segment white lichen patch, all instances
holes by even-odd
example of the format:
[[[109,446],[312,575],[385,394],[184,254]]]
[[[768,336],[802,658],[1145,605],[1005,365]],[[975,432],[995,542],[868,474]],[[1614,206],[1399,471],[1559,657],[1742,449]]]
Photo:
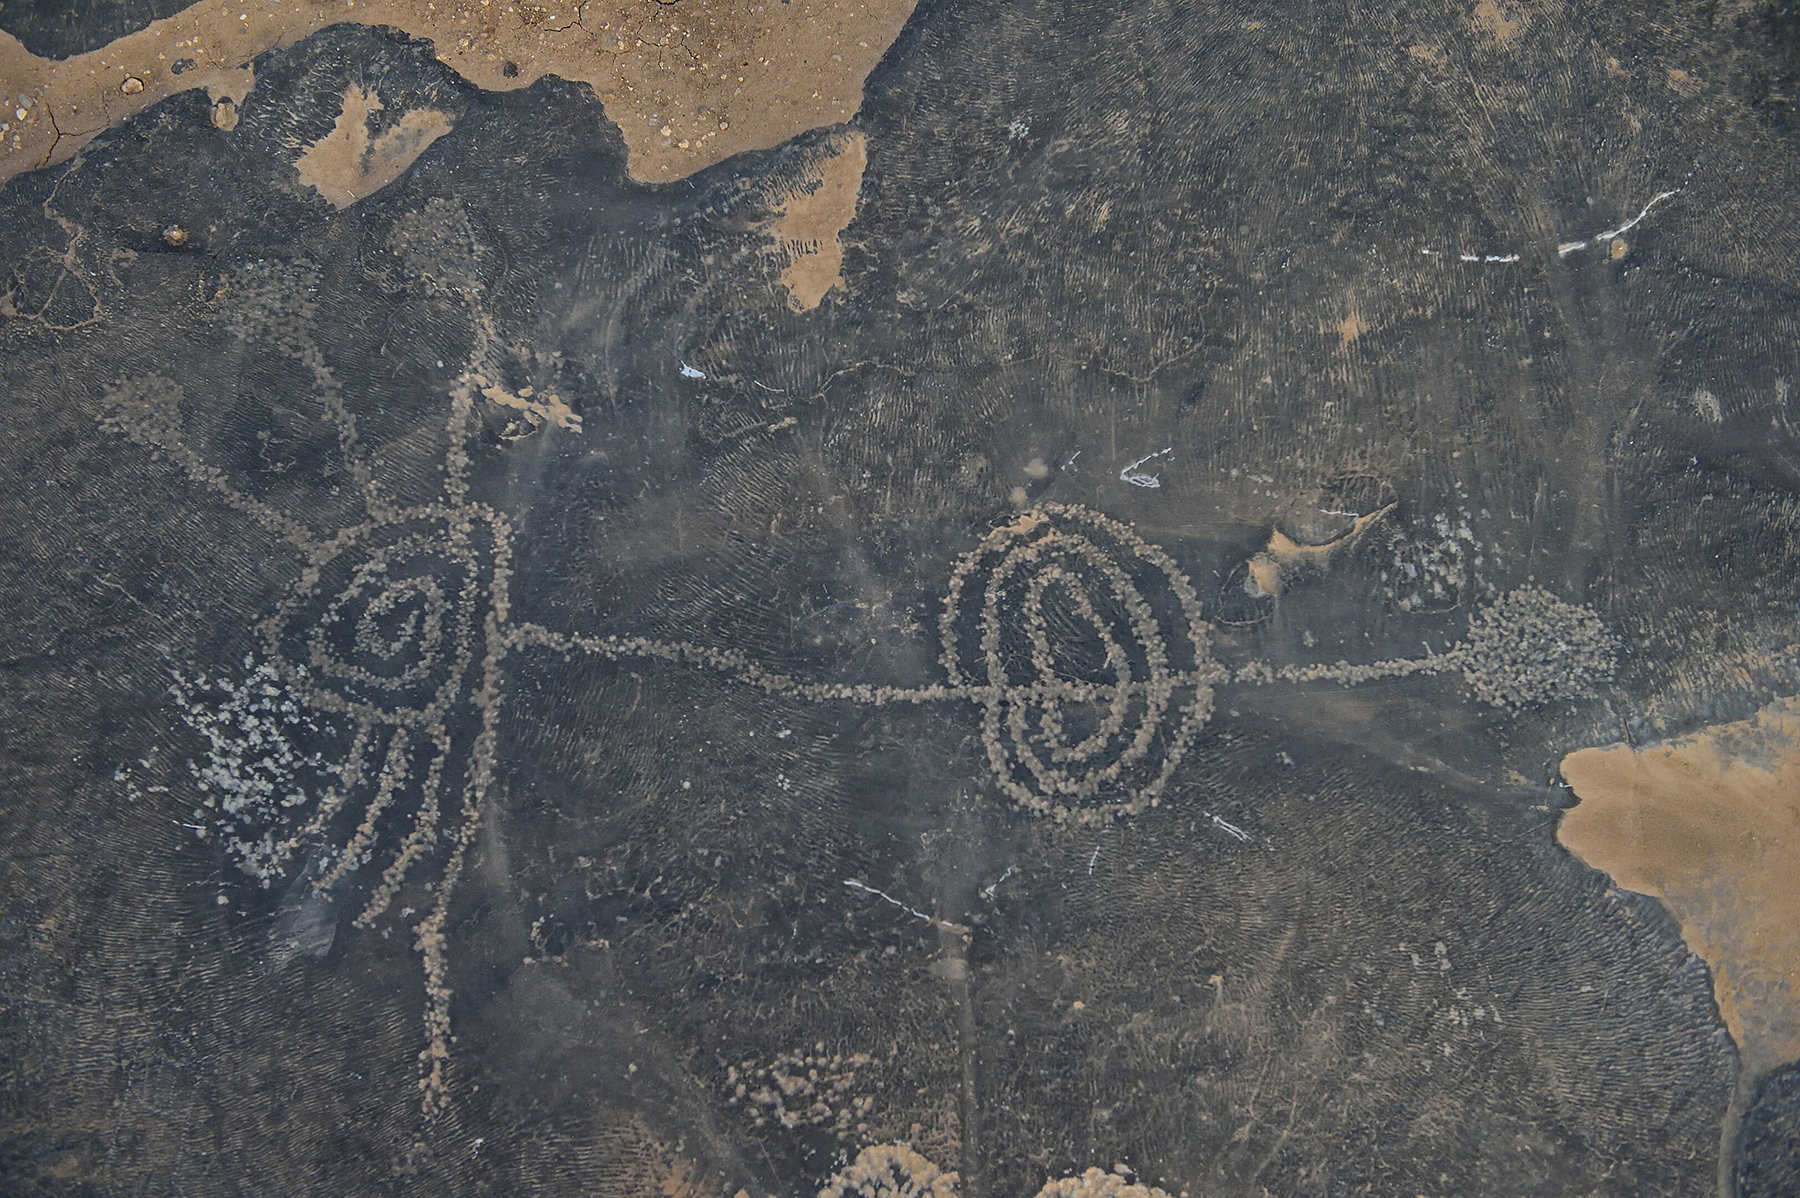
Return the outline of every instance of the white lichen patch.
[[[1721,402],[1717,395],[1704,388],[1697,388],[1690,398],[1690,406],[1697,417],[1711,424],[1720,424],[1723,420],[1723,410]]]
[[[201,837],[216,833],[239,868],[266,888],[283,873],[286,860],[283,834],[294,810],[312,802],[339,768],[300,746],[305,737],[331,734],[317,722],[316,713],[297,701],[271,666],[245,658],[243,678],[176,675],[169,691],[184,722],[205,741],[204,754],[188,762],[202,799],[193,814]]]
[[[1392,559],[1379,575],[1385,597],[1406,612],[1452,609],[1467,595],[1491,596],[1495,589],[1486,580],[1486,569],[1500,558],[1498,546],[1481,544],[1474,531],[1472,514],[1465,508],[1454,512],[1435,512],[1428,528],[1411,535],[1397,533],[1391,542]]]

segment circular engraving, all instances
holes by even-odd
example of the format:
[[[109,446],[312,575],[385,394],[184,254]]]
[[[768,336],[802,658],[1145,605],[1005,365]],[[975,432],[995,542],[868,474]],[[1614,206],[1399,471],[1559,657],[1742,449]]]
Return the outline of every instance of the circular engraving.
[[[391,519],[346,530],[322,547],[264,630],[271,652],[292,686],[312,704],[375,722],[423,727],[434,722],[461,691],[488,608],[495,537],[491,522],[465,508],[457,513],[419,508]]]
[[[1190,583],[1169,556],[1117,521],[1080,507],[1044,504],[989,534],[952,572],[940,621],[943,664],[950,686],[981,701],[983,744],[1001,790],[1025,808],[1061,819],[1091,824],[1153,806],[1213,707],[1207,629]]]

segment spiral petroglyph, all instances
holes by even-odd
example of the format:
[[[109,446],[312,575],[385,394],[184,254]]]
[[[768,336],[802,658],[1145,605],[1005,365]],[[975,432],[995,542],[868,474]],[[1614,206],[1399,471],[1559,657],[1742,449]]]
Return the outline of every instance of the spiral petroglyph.
[[[158,449],[227,504],[293,545],[301,559],[296,580],[261,627],[262,660],[245,666],[289,724],[302,722],[292,705],[348,725],[348,742],[339,761],[305,763],[320,784],[308,790],[291,785],[277,800],[260,795],[294,773],[269,757],[277,741],[238,719],[228,728],[229,703],[215,710],[183,694],[182,716],[208,740],[209,768],[197,774],[220,821],[219,832],[244,869],[265,888],[309,857],[314,888],[323,893],[356,883],[368,892],[355,926],[374,927],[425,861],[436,863],[437,880],[424,917],[412,928],[423,969],[427,997],[421,1085],[425,1112],[436,1113],[447,1100],[451,996],[445,927],[452,893],[474,834],[493,769],[493,742],[502,693],[500,624],[506,616],[510,526],[500,515],[463,497],[461,445],[468,435],[468,401],[452,397],[444,501],[398,511],[378,503],[372,477],[359,479],[372,519],[323,537],[235,486],[186,444],[179,424],[179,387],[165,378],[129,382],[112,391],[103,425]],[[338,424],[345,452],[356,452],[353,424]],[[241,827],[250,812],[271,826]]]
[[[341,757],[330,761],[305,760],[313,786],[297,786],[294,769],[269,756],[276,741],[238,718],[235,732],[223,723],[231,704],[213,710],[189,693],[177,695],[184,720],[208,741],[208,768],[197,773],[228,849],[263,888],[296,871],[321,893],[356,887],[368,895],[353,924],[372,928],[428,865],[436,875],[420,897],[425,913],[411,928],[423,970],[426,998],[420,1084],[424,1111],[434,1115],[448,1100],[451,994],[446,929],[450,905],[493,774],[496,725],[503,696],[511,527],[501,514],[468,498],[469,441],[476,435],[475,396],[492,360],[506,353],[473,285],[462,289],[475,319],[476,342],[449,396],[439,496],[423,504],[399,508],[385,495],[338,382],[311,334],[310,267],[254,262],[238,271],[226,290],[254,301],[225,311],[225,323],[246,340],[307,367],[314,385],[315,415],[334,431],[343,473],[353,484],[366,519],[324,532],[237,484],[190,445],[184,427],[182,386],[160,375],[124,380],[107,393],[100,427],[147,446],[296,552],[297,573],[283,598],[259,626],[263,654],[244,666],[282,720],[318,727],[309,712],[345,726]],[[473,268],[458,258],[444,269],[467,277]],[[267,826],[241,826],[259,816]]]
[[[343,531],[321,548],[263,630],[269,649],[291,684],[317,706],[370,722],[418,726],[436,720],[460,691],[470,667],[476,641],[506,570],[507,522],[480,505],[430,505]]]

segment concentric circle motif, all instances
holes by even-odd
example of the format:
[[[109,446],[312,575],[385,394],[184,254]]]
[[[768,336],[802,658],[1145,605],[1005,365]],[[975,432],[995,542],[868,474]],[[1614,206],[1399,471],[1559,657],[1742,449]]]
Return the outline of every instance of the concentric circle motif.
[[[477,509],[438,510],[418,509],[343,532],[314,556],[292,593],[263,628],[272,653],[289,682],[313,704],[381,723],[423,727],[437,721],[462,688],[491,602],[496,548],[492,521]]]
[[[1208,630],[1191,584],[1165,552],[1138,537],[1127,525],[1081,507],[1044,504],[994,531],[958,563],[950,579],[940,623],[943,663],[950,685],[983,704],[982,738],[998,784],[1016,803],[1059,819],[1093,824],[1154,805],[1212,709],[1214,670],[1208,656]]]

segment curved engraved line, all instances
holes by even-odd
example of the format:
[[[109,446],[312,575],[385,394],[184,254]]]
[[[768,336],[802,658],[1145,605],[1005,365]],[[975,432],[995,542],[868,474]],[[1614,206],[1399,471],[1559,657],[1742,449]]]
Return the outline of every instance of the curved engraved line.
[[[392,519],[366,522],[346,529],[314,548],[293,587],[274,613],[260,623],[270,661],[298,695],[317,708],[358,718],[428,729],[462,691],[474,653],[476,619],[485,577],[490,610],[504,620],[510,559],[508,521],[485,506],[431,504],[400,511]],[[296,625],[304,626],[307,605],[318,600],[325,569],[367,541],[410,524],[430,524],[438,527],[412,531],[369,547],[369,557],[355,566],[352,585],[332,597],[329,611],[335,614],[352,596],[361,594],[394,563],[420,557],[450,560],[463,577],[456,591],[447,652],[437,662],[414,666],[398,677],[380,675],[344,661],[325,643],[318,623],[300,633],[308,650],[307,664],[321,676],[395,693],[441,669],[445,679],[423,703],[383,702],[343,694],[291,660],[283,645]],[[487,524],[491,541],[485,552],[491,559],[484,571],[483,552],[472,543],[473,525]]]
[[[1013,523],[990,529],[977,547],[959,559],[948,580],[944,604],[939,620],[943,664],[953,686],[965,684],[956,643],[956,624],[962,613],[961,600],[966,583],[982,566],[984,558],[1041,529],[1072,535],[1051,525],[1053,518],[1062,518],[1102,532],[1131,555],[1163,573],[1182,611],[1197,668],[1203,668],[1210,644],[1208,626],[1201,613],[1198,598],[1181,568],[1159,547],[1142,539],[1131,527],[1109,517],[1075,505],[1044,503],[1020,515]]]
[[[487,646],[482,682],[476,694],[476,705],[482,716],[482,726],[470,749],[460,818],[431,910],[415,928],[415,946],[420,953],[426,981],[427,1006],[425,1016],[427,1046],[419,1055],[426,1072],[420,1083],[426,1117],[440,1114],[449,1100],[445,1077],[449,1057],[451,989],[449,985],[446,926],[449,918],[451,898],[476,835],[496,759],[497,727],[503,694],[501,663],[512,640],[499,629],[505,604],[497,601],[484,624]],[[496,552],[501,579],[495,589],[504,594],[504,552]]]
[[[1059,533],[1052,547],[1059,550],[1071,549],[1085,557],[1112,585],[1113,596],[1126,610],[1131,619],[1134,642],[1144,654],[1149,675],[1144,681],[1152,685],[1161,684],[1168,676],[1166,644],[1159,624],[1151,613],[1134,581],[1101,550],[1085,539]],[[1025,616],[1028,630],[1045,627],[1040,604],[1026,609]],[[1080,578],[1053,562],[1044,573],[1048,576],[1080,582]],[[1046,629],[1042,648],[1034,644],[1034,658],[1048,653]],[[1075,593],[1092,609],[1084,587]],[[1102,636],[1109,644],[1118,645],[1109,630]],[[1097,613],[1089,618],[1098,622]]]
[[[425,646],[434,643],[441,631],[441,616],[446,603],[441,589],[431,577],[390,580],[378,595],[365,606],[354,630],[353,644],[356,651],[389,663],[409,651],[417,636]],[[376,621],[403,610],[405,614],[398,631],[390,637]],[[410,601],[415,599],[422,601],[407,609]],[[419,653],[430,652],[430,648],[420,648]],[[421,630],[421,616],[425,624]]]
[[[307,554],[315,553],[320,545],[306,527],[258,499],[239,490],[231,484],[224,472],[210,465],[177,435],[166,439],[155,439],[128,428],[125,433],[133,442],[169,454],[191,481],[209,489],[227,506],[248,516],[265,529]]]
[[[354,926],[368,928],[391,905],[412,866],[429,848],[437,837],[443,771],[451,752],[450,738],[442,728],[428,731],[436,751],[422,783],[420,805],[415,815],[413,828],[384,872],[380,883],[363,910],[353,922]]]
[[[397,691],[410,687],[437,669],[435,654],[444,641],[444,615],[453,611],[456,617],[452,633],[453,652],[459,659],[457,670],[467,666],[467,643],[472,636],[473,614],[480,562],[470,549],[446,550],[418,534],[386,546],[357,565],[349,585],[337,591],[306,636],[310,664],[324,674],[384,690]],[[397,561],[406,562],[429,556],[441,560],[447,558],[463,572],[463,585],[457,588],[453,600],[445,599],[433,578],[411,580],[428,582],[441,601],[426,611],[426,639],[419,661],[396,675],[382,676],[345,660],[325,641],[325,628],[341,622],[343,608],[376,586],[393,583],[387,572]]]
[[[368,753],[374,726],[371,721],[358,720],[351,743],[336,780],[321,798],[311,818],[293,835],[277,846],[274,858],[277,866],[285,866],[301,845],[317,837],[343,807],[360,780]]]
[[[1194,685],[1194,700],[1180,709],[1154,778],[1135,787],[1123,803],[1085,805],[1085,814],[1135,810],[1153,802],[1211,710],[1210,682],[1228,679],[1229,672],[1207,660],[1208,632],[1191,585],[1171,558],[1123,524],[1083,508],[1046,503],[989,532],[953,569],[939,621],[943,663],[953,689],[962,690],[968,680],[961,653],[967,584],[1001,555],[986,581],[976,631],[991,685],[983,720],[983,739],[998,785],[1010,797],[1033,809],[1067,817],[1069,811],[1048,801],[1054,797],[1089,798],[1151,757],[1156,737],[1168,730],[1168,708],[1176,686]],[[1106,579],[1116,600],[1127,609],[1132,642],[1144,656],[1150,677],[1135,681],[1130,692],[1143,695],[1144,709],[1134,722],[1128,709],[1133,696],[1095,683],[1084,686],[1043,676],[1054,671],[1041,611],[1043,587],[1028,583],[1021,615],[1033,642],[1034,679],[1029,687],[1018,686],[999,659],[1002,598],[1011,593],[1013,573],[1042,573],[1070,579],[1070,594],[1079,595],[1092,585],[1057,559],[1073,554]],[[1167,639],[1136,581],[1115,558],[1132,557],[1156,569],[1180,605],[1195,669],[1190,672],[1170,670]],[[1110,702],[1111,709],[1094,735],[1078,745],[1066,745],[1060,731],[1061,705],[1080,694]],[[1131,740],[1111,761],[1098,752],[1104,742],[1123,731],[1128,723],[1135,723]],[[1046,764],[1031,735],[1026,705],[1042,712],[1038,723],[1051,760]],[[1078,776],[1063,766],[1078,758],[1097,762]],[[1098,532],[1117,546],[1097,547],[1086,533]],[[1014,776],[1015,766],[1026,770],[1037,790]]]
[[[984,735],[989,757],[1004,790],[1023,802],[1030,791],[1011,776],[1010,756],[1025,767],[1048,794],[1079,796],[1117,780],[1122,773],[1147,755],[1168,703],[1166,653],[1160,631],[1132,580],[1097,547],[1083,537],[1054,530],[1039,540],[1012,548],[990,575],[984,590],[981,620],[982,644],[991,685],[997,691],[984,716]],[[1144,711],[1131,742],[1109,764],[1097,767],[1080,778],[1041,762],[1026,733],[1027,705],[1014,703],[1008,713],[1000,711],[1010,697],[1010,681],[1000,654],[1000,593],[1020,567],[1036,567],[1047,546],[1081,555],[1111,583],[1114,596],[1132,614],[1132,633],[1149,666]],[[1108,740],[1122,732],[1129,714],[1129,695],[1120,691],[1101,730]],[[1000,732],[1004,721],[1014,750],[1009,756]],[[1058,679],[1033,679],[1054,687]]]
[[[365,855],[372,849],[376,835],[376,825],[380,817],[391,804],[396,793],[404,783],[410,771],[410,737],[405,729],[396,729],[392,736],[380,773],[376,793],[365,809],[364,819],[339,855],[337,860],[316,885],[318,890],[328,890],[346,875],[359,867]]]
[[[324,832],[360,786],[379,724],[392,729],[380,782],[360,827],[321,886],[337,881],[374,847],[375,825],[410,773],[410,729],[430,739],[437,750],[421,784],[420,806],[412,830],[356,923],[365,926],[387,908],[410,868],[436,838],[443,773],[452,748],[441,717],[461,693],[474,652],[475,610],[485,580],[488,605],[481,627],[486,639],[483,673],[471,701],[481,715],[481,729],[469,751],[460,819],[431,909],[414,930],[424,970],[426,991],[423,1108],[428,1119],[442,1111],[448,1100],[445,1073],[450,1052],[449,985],[445,927],[451,897],[476,831],[494,766],[497,721],[503,695],[502,659],[516,641],[502,630],[509,615],[510,523],[488,506],[467,501],[473,377],[467,369],[452,389],[443,467],[442,502],[395,511],[383,499],[339,385],[318,347],[309,342],[299,356],[313,371],[347,470],[358,487],[370,519],[321,540],[300,523],[243,491],[174,434],[161,438],[132,422],[120,428],[135,442],[169,453],[189,478],[297,549],[303,557],[301,573],[276,611],[256,623],[271,663],[299,699],[318,709],[351,716],[356,730],[337,779],[301,830],[276,848],[283,865],[303,842]],[[427,708],[396,711],[349,699],[319,685],[285,655],[284,640],[320,582],[321,568],[366,538],[414,520],[441,522],[446,532],[441,550],[464,556],[466,575],[461,588],[454,668]],[[409,616],[400,638],[388,643],[397,657],[413,633],[422,632],[427,654],[444,634],[441,626],[419,630]],[[477,312],[478,342],[469,362],[483,361],[495,340],[491,318]],[[480,551],[471,546],[474,523],[489,526],[488,569],[483,577]],[[375,647],[366,609],[352,638],[360,650]],[[323,649],[321,638],[311,637],[312,648]]]
[[[345,404],[343,388],[319,349],[308,337],[298,356],[312,373],[328,418],[337,431],[340,451],[346,469],[360,492],[365,510],[376,520],[390,518],[394,511],[382,498],[380,488],[359,441],[355,416]]]
[[[365,593],[380,585],[382,591],[364,605],[353,636],[359,641],[364,638],[372,609],[396,588],[396,581],[385,574],[391,564],[390,555],[379,555],[359,565],[351,583],[335,594],[308,634],[309,664],[325,674],[384,690],[401,691],[434,673],[444,641],[444,618],[453,608],[434,578],[397,580],[427,584],[424,625],[415,662],[393,675],[378,674],[344,659],[326,640],[326,629],[343,621],[345,608],[359,601]],[[465,638],[469,614],[468,587],[457,590],[454,605],[464,631],[454,639],[458,647]],[[396,642],[389,659],[406,647],[403,642]],[[414,613],[411,624],[416,625],[419,612]],[[368,651],[378,655],[383,645]]]
[[[1127,716],[1132,668],[1128,657],[1109,624],[1098,612],[1079,578],[1055,566],[1031,579],[1027,591],[1025,607],[1027,632],[1032,642],[1031,658],[1035,677],[1048,678],[1058,676],[1043,609],[1050,586],[1058,586],[1099,641],[1119,683],[1109,707],[1119,718],[1120,727]],[[1043,701],[1040,727],[1045,745],[1050,746],[1052,763],[1084,760],[1103,748],[1112,735],[1105,723],[1082,742],[1068,744],[1062,720],[1062,700],[1052,697]],[[1058,679],[1073,682],[1077,679]]]

